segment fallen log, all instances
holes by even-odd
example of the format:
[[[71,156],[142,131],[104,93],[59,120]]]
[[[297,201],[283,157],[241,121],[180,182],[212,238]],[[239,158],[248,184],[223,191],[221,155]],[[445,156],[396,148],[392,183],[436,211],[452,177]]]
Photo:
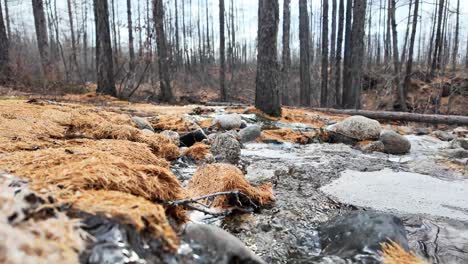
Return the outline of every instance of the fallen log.
[[[435,124],[443,124],[464,126],[468,126],[468,116],[445,115],[427,114],[423,114],[403,112],[377,111],[347,109],[320,108],[310,108],[315,111],[330,113],[335,114],[359,115],[374,119],[386,120],[415,122]]]

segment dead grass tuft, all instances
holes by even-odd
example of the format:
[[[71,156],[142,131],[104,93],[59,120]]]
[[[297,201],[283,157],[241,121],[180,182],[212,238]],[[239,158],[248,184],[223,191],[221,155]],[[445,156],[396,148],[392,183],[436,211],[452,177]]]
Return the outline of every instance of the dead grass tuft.
[[[228,164],[217,163],[217,164],[204,165],[199,168],[189,182],[187,189],[190,195],[194,197],[218,192],[233,191],[237,190],[243,193],[249,197],[251,201],[258,205],[262,206],[271,204],[274,200],[271,183],[264,185],[258,188],[251,185],[245,178],[243,174],[239,169],[232,165]],[[221,196],[215,198],[212,204],[213,207],[219,207],[226,208],[239,205],[235,201],[231,201],[225,196]]]
[[[68,202],[75,208],[87,212],[95,214],[102,214],[108,217],[119,219],[122,222],[134,226],[140,232],[146,231],[151,233],[156,238],[160,238],[169,250],[175,250],[178,243],[178,239],[176,234],[169,224],[165,214],[165,210],[161,205],[153,203],[143,198],[129,194],[116,191],[89,190],[91,191],[85,191],[64,201]]]
[[[211,152],[210,150],[210,146],[200,142],[198,142],[183,152],[183,155],[187,156],[191,158],[196,161],[200,161],[205,159]]]
[[[286,128],[281,128],[283,129],[271,130],[266,130],[262,131],[261,135],[261,139],[263,140],[267,139],[268,140],[272,140],[272,139],[281,141],[285,141],[300,144],[306,144],[309,142],[310,138],[312,135],[309,133],[301,133],[301,132]]]
[[[159,131],[170,130],[175,131],[180,133],[189,132],[190,132],[197,129],[196,125],[192,122],[186,119],[183,114],[167,114],[165,115],[158,115],[158,117],[153,119],[154,120],[150,120],[155,130],[161,130]]]
[[[400,245],[394,242],[389,242],[391,243],[383,243],[382,246],[383,263],[386,264],[428,264],[428,262],[422,260],[414,254],[415,253],[405,251]]]

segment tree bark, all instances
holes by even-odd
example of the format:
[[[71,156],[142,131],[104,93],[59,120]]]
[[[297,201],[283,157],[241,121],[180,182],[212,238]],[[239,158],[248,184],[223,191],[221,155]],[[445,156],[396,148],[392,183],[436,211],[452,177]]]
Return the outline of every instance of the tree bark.
[[[117,96],[114,77],[113,66],[113,53],[111,43],[109,19],[109,12],[107,0],[94,0],[95,27],[96,29],[96,57],[97,79],[97,93]]]
[[[4,0],[5,17],[6,25],[7,35],[8,39],[11,39],[11,23],[10,19],[9,10],[8,0]]]
[[[78,77],[81,78],[80,74],[79,73],[79,69],[77,55],[77,47],[75,34],[74,27],[73,15],[72,8],[71,0],[67,0],[68,15],[69,17],[70,30],[72,49],[72,53],[71,57],[72,59],[72,63],[71,63],[75,69],[76,72]]]
[[[459,26],[460,8],[460,0],[457,0],[456,22],[455,34],[454,47],[452,57],[452,70],[455,71],[456,69],[458,53],[459,43]]]
[[[398,92],[399,103],[402,110],[407,112],[406,99],[406,94],[402,85],[400,76],[401,72],[401,65],[399,61],[398,41],[398,37],[396,21],[395,17],[396,9],[396,5],[395,0],[391,0],[390,9],[390,13],[392,29],[392,39],[393,53],[394,75],[394,80],[395,86]]]
[[[9,43],[7,35],[7,31],[4,23],[1,2],[0,3],[0,84],[3,84],[7,79],[9,75],[8,73],[9,65],[8,67],[9,61]]]
[[[339,9],[338,30],[337,41],[336,58],[336,62],[334,80],[335,78],[335,106],[341,106],[341,88],[342,73],[341,69],[342,69],[341,65],[342,59],[342,49],[344,28],[344,0],[340,0],[339,5]]]
[[[432,64],[430,74],[432,76],[434,76],[436,70],[440,69],[440,53],[442,42],[442,23],[444,11],[444,0],[439,0],[438,13],[438,17],[436,37],[435,42],[434,55],[432,59]]]
[[[413,0],[409,0],[409,4],[407,22],[407,26],[405,35],[404,42],[401,54],[401,60],[400,60],[402,64],[405,63],[406,57],[406,53],[408,40],[410,28],[411,15]],[[418,1],[420,0],[416,0],[414,1]]]
[[[48,36],[47,29],[43,0],[32,0],[33,13],[36,32],[37,43],[41,59],[43,70],[47,80],[48,76],[49,77],[51,69],[49,50]]]
[[[328,107],[328,69],[329,49],[328,44],[329,46],[328,37],[329,39],[328,32],[328,15],[329,9],[328,0],[323,0],[323,4],[322,31],[322,45],[321,50],[322,48],[321,71],[321,84],[320,103],[321,107]]]
[[[362,73],[363,69],[364,49],[365,25],[366,3],[368,2],[365,0],[355,0],[354,4],[352,30],[352,40],[351,69],[350,83],[351,85],[351,94],[347,101],[346,107],[354,108],[356,109],[360,108],[361,101]]]
[[[352,42],[351,44],[352,38],[352,24],[353,4],[353,0],[347,0],[346,7],[345,37],[344,52],[343,76],[342,101],[342,106],[349,106],[353,104],[351,100],[352,91],[350,84],[351,66]]]
[[[330,60],[329,64],[330,70],[330,81],[328,91],[328,100],[329,106],[335,106],[335,97],[336,99],[335,90],[335,85],[334,85],[336,81],[334,78],[336,74],[335,73],[336,69],[335,65],[336,55],[336,24],[337,16],[336,18],[337,10],[337,0],[332,0],[331,28],[330,45]]]
[[[311,90],[310,67],[310,55],[309,38],[310,40],[309,31],[309,20],[307,10],[307,0],[299,0],[299,28],[300,50],[300,103],[302,106],[306,106],[310,105],[311,101]]]
[[[135,69],[135,59],[134,42],[133,31],[132,14],[132,10],[131,12],[132,7],[131,0],[127,0],[127,14],[128,32],[129,58],[129,73],[133,73]]]
[[[289,88],[289,78],[291,63],[290,37],[291,14],[290,7],[290,0],[283,0],[283,24],[282,47],[283,48],[282,55],[282,85],[281,89],[282,93],[282,101],[283,105],[289,105],[290,103],[291,91],[287,88]]]
[[[160,86],[160,93],[159,97],[162,102],[173,103],[174,99],[171,87],[169,69],[170,62],[167,50],[167,42],[165,34],[164,25],[164,11],[163,0],[153,0],[153,17],[155,25],[156,35],[157,48],[158,52],[158,58]]]
[[[219,0],[219,21],[220,43],[220,100],[224,102],[227,101],[226,79],[226,72],[225,51],[225,25],[224,21],[225,17],[224,15],[225,13],[225,9],[224,0]]]
[[[413,62],[413,57],[415,40],[416,36],[419,6],[419,1],[421,0],[416,0],[415,3],[413,17],[411,36],[410,38],[408,55],[404,83],[403,92],[403,96],[405,100],[405,105],[406,107],[406,102],[407,92],[409,88],[411,77]]]
[[[279,7],[278,0],[259,0],[258,35],[257,37],[258,41],[257,66],[256,84],[255,106],[265,113],[272,116],[280,116],[281,112],[280,97],[279,93],[278,80],[279,66],[277,60],[277,40],[279,17]]]
[[[338,114],[355,115],[359,115],[374,119],[381,120],[403,121],[412,122],[417,122],[433,124],[443,124],[464,126],[468,125],[468,117],[464,116],[446,115],[419,114],[415,113],[400,112],[378,111],[357,110],[353,109],[341,109],[319,108],[310,108],[313,110],[327,113]]]

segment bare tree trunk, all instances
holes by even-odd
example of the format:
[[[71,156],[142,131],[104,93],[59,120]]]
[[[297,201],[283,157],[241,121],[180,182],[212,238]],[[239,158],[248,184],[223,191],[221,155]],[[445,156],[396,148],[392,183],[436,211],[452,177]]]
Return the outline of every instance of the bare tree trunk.
[[[281,116],[281,110],[278,80],[279,66],[277,60],[277,40],[279,17],[279,5],[278,0],[259,0],[258,35],[258,43],[257,66],[256,84],[255,105],[256,107],[265,113],[272,116]]]
[[[309,31],[309,20],[307,10],[307,0],[299,0],[299,28],[300,50],[300,103],[302,106],[306,106],[310,105],[311,101],[311,95],[310,62],[310,57],[309,38],[310,40]]]
[[[156,38],[158,54],[158,63],[159,69],[160,87],[161,91],[159,96],[161,101],[171,103],[175,100],[174,99],[171,87],[169,69],[169,56],[168,56],[165,32],[164,27],[164,11],[163,0],[153,0],[153,17],[155,25],[156,33]]]
[[[118,50],[118,46],[117,39],[118,39],[116,25],[115,5],[115,0],[111,0],[112,21],[112,32],[113,48],[114,66],[117,67],[118,67],[118,54],[119,54]],[[108,1],[106,0],[97,0],[100,1]]]
[[[467,38],[467,45],[466,49],[465,62],[465,69],[468,69],[468,35]]]
[[[97,79],[97,93],[106,94],[116,96],[117,94],[115,86],[113,67],[113,53],[111,43],[109,20],[109,12],[107,0],[94,0],[95,27],[96,29],[96,57]]]
[[[0,3],[0,84],[3,84],[7,79],[9,75],[8,73],[9,65],[8,67],[9,61],[9,43],[7,35],[7,31],[4,23],[1,2]]]
[[[404,42],[401,55],[401,62],[402,64],[405,63],[406,57],[406,51],[409,34],[410,27],[411,15],[413,0],[409,0],[409,4],[407,22],[407,26],[405,35]],[[418,1],[420,0],[416,0],[414,1]]]
[[[37,42],[42,64],[43,70],[47,80],[48,76],[49,77],[51,69],[49,51],[48,36],[45,16],[43,0],[32,0],[33,12],[36,32]]]
[[[79,69],[77,57],[76,37],[75,36],[74,25],[72,9],[71,0],[67,0],[68,15],[69,17],[70,30],[72,49],[72,53],[71,57],[72,59],[72,63],[71,63],[75,69],[76,72],[78,77],[81,78],[79,73]],[[73,70],[72,68],[72,72],[74,72]]]
[[[335,103],[336,107],[341,105],[341,87],[342,81],[341,83],[342,75],[341,67],[342,57],[342,46],[343,42],[344,24],[344,0],[340,0],[339,5],[339,9],[338,32],[337,40],[336,59],[336,66],[334,80],[335,78]]]
[[[335,84],[336,80],[334,78],[336,74],[335,73],[336,69],[335,65],[336,55],[336,24],[337,16],[336,18],[337,10],[337,0],[332,0],[331,30],[330,51],[330,61],[329,65],[330,69],[330,82],[328,90],[328,102],[329,106],[334,106],[335,104],[335,99],[336,97],[334,87],[335,89]]]
[[[434,55],[432,59],[432,62],[430,74],[432,76],[434,76],[436,70],[440,69],[440,56],[439,56],[441,49],[440,50],[442,43],[442,23],[444,11],[444,0],[439,0],[438,15],[437,30],[435,42]]]
[[[456,22],[455,34],[454,47],[452,57],[452,70],[455,71],[456,69],[457,59],[458,55],[459,43],[459,26],[460,8],[460,0],[457,0]]]
[[[401,72],[401,65],[399,61],[398,41],[398,37],[396,21],[395,16],[396,9],[396,5],[395,0],[391,0],[390,9],[390,13],[392,28],[392,39],[393,53],[394,75],[394,80],[395,86],[398,92],[399,103],[402,110],[407,112],[406,100],[405,93],[401,84],[401,80],[400,76]]]
[[[343,85],[342,98],[341,102],[344,107],[351,107],[354,103],[352,99],[352,86],[350,85],[351,67],[351,56],[353,47],[351,42],[352,40],[352,27],[353,5],[353,0],[347,0],[346,7],[345,37],[344,55],[343,74]]]
[[[353,9],[352,37],[351,71],[350,81],[351,85],[351,95],[348,101],[347,107],[356,109],[360,108],[361,102],[361,94],[363,67],[364,52],[365,22],[366,7],[367,1],[365,0],[355,0]]]
[[[8,0],[4,0],[5,17],[6,25],[7,35],[8,39],[11,39],[11,23],[10,19],[9,10]],[[1,3],[0,5],[1,7]]]
[[[289,105],[290,103],[291,92],[289,89],[289,76],[291,64],[290,36],[291,15],[290,6],[290,0],[283,0],[283,25],[282,48],[283,48],[282,55],[282,101],[283,105]]]
[[[385,66],[387,66],[390,60],[391,46],[391,28],[390,9],[390,1],[392,0],[388,0],[387,2],[386,0],[387,10],[386,14],[387,18],[386,27],[385,48],[384,61]]]
[[[135,59],[134,42],[133,31],[132,14],[132,10],[131,12],[132,7],[131,0],[127,0],[127,14],[128,32],[129,58],[129,73],[133,73],[135,69]]]
[[[328,26],[329,28],[328,21],[328,15],[329,9],[328,0],[323,0],[323,4],[322,31],[322,56],[321,79],[321,87],[320,104],[322,108],[328,106],[328,62],[329,56],[328,51]]]
[[[413,17],[411,36],[409,44],[409,49],[407,63],[406,68],[406,72],[404,82],[403,93],[403,97],[405,100],[405,105],[406,107],[406,102],[407,92],[409,88],[411,77],[413,61],[414,45],[416,36],[419,6],[419,0],[416,0],[415,3]]]
[[[225,25],[224,21],[225,17],[224,15],[225,13],[225,9],[224,0],[219,0],[219,16],[220,48],[220,100],[224,102],[227,101],[226,79],[225,50]]]

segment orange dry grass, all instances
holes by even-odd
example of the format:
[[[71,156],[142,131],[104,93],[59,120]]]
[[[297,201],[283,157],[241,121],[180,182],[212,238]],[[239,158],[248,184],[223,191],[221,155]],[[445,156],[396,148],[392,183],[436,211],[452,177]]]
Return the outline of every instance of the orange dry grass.
[[[200,161],[206,158],[207,155],[211,153],[210,148],[208,145],[204,144],[205,143],[198,142],[183,152],[183,155],[190,157],[194,160],[196,161]]]
[[[155,130],[170,130],[178,132],[189,132],[194,130],[198,128],[194,125],[194,123],[186,119],[185,118],[182,114],[168,114],[166,115],[159,115],[152,123],[153,126]]]
[[[84,148],[72,155],[67,148],[57,148],[28,152],[24,151],[5,156],[0,160],[0,167],[20,177],[31,179],[31,189],[38,191],[50,191],[59,199],[79,191],[88,190],[110,190],[133,194],[151,201],[165,201],[181,199],[185,197],[185,193],[176,177],[168,169],[152,165],[144,165],[134,164],[124,159],[102,151],[88,151]],[[180,210],[175,210],[170,212],[175,218],[184,221],[185,217],[184,212]]]
[[[213,124],[213,119],[211,118],[207,118],[202,120],[201,120],[197,122],[198,125],[203,128],[210,128]]]
[[[385,264],[428,264],[428,262],[424,261],[417,257],[414,253],[410,252],[406,252],[399,244],[392,242],[388,243],[386,243],[382,244],[382,248],[383,262]]]
[[[189,182],[187,187],[189,194],[193,197],[219,192],[232,191],[240,191],[249,197],[251,201],[261,206],[270,204],[274,201],[274,197],[272,193],[272,187],[270,183],[257,188],[252,186],[245,178],[243,174],[239,169],[232,165],[228,164],[217,163],[217,164],[204,165],[199,168]],[[226,196],[221,196],[215,198],[212,204],[215,207],[229,207],[234,206],[237,204],[232,204]]]
[[[78,195],[73,196],[70,200],[64,200],[70,203],[73,207],[86,212],[97,214],[102,214],[108,217],[116,218],[124,223],[134,226],[140,232],[145,231],[149,231],[154,237],[162,239],[167,249],[174,250],[177,248],[178,240],[177,236],[167,220],[164,209],[161,205],[153,203],[143,198],[122,192],[114,191],[91,190],[89,191],[84,191]]]
[[[309,133],[302,133],[291,129],[283,128],[284,129],[272,130],[266,130],[262,131],[261,135],[261,139],[273,139],[281,141],[286,141],[294,143],[303,144],[307,144],[309,141],[310,136],[313,136]]]

